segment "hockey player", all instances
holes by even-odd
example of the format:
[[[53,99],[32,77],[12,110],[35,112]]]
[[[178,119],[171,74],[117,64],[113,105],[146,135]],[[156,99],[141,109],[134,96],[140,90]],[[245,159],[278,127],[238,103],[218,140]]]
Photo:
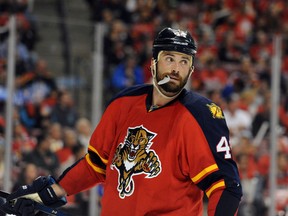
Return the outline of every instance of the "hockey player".
[[[229,141],[229,132],[221,108],[210,100],[192,91],[188,91],[184,87],[194,70],[194,59],[196,52],[196,44],[189,32],[165,27],[156,37],[153,44],[153,57],[151,61],[151,70],[153,77],[153,85],[148,84],[131,87],[120,92],[108,105],[99,123],[91,137],[86,156],[69,168],[54,182],[52,176],[40,177],[36,179],[32,185],[23,186],[9,196],[8,200],[17,199],[12,206],[8,201],[2,207],[6,212],[21,215],[33,215],[33,208],[30,201],[20,196],[36,193],[37,200],[48,206],[56,207],[65,204],[65,197],[90,188],[99,183],[104,183],[104,194],[102,200],[102,210],[101,215],[106,216],[116,215],[135,216],[151,215],[180,216],[203,216],[203,195],[208,197],[208,216],[231,216],[236,215],[242,193],[237,166],[233,159]]]

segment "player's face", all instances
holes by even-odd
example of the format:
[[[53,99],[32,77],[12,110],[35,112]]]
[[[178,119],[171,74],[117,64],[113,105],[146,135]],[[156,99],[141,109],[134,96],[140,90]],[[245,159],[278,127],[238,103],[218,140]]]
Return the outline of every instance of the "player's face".
[[[191,72],[192,72],[192,57],[188,55],[181,53],[173,51],[163,51],[160,55],[158,60],[157,67],[157,74],[156,78],[157,82],[158,82],[168,75],[170,77],[170,81],[167,83],[160,86],[159,87],[159,88],[162,92],[163,93],[170,96],[178,93],[183,89],[186,84]]]

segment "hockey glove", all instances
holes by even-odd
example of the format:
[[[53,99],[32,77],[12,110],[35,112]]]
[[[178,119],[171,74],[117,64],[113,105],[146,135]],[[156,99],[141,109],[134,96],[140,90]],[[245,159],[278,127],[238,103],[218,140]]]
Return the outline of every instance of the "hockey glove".
[[[5,203],[6,204],[1,205],[1,210],[6,213],[15,215],[28,216],[35,215],[34,205],[34,201],[30,199],[23,198],[19,198],[19,199]]]
[[[24,185],[19,188],[14,192],[10,194],[7,198],[7,203],[20,198],[25,198],[30,199],[39,203],[43,203],[46,206],[52,207],[56,207],[56,208],[66,204],[67,202],[66,198],[64,197],[59,198],[55,193],[51,185],[57,182],[55,180],[52,176],[41,176],[36,179],[35,179],[31,185]],[[15,206],[17,204],[17,200],[16,202]]]

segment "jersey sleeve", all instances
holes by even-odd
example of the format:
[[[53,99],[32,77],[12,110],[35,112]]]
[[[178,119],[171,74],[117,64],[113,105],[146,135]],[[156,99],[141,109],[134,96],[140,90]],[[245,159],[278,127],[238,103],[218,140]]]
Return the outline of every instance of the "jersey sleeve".
[[[237,166],[233,158],[229,141],[229,131],[221,108],[207,99],[201,99],[191,106],[187,106],[189,115],[184,117],[183,131],[184,131],[182,136],[184,145],[182,164],[186,164],[188,166],[183,166],[187,174],[191,178],[192,182],[198,186],[205,193],[209,200],[208,211],[209,215],[216,215],[216,210],[220,211],[223,200],[227,201],[226,206],[231,202],[231,207],[236,205],[236,209],[231,209],[231,212],[236,211],[242,195],[242,192],[239,175]]]
[[[65,170],[58,180],[58,183],[64,188],[68,195],[76,194],[81,191],[86,190],[92,187],[96,184],[105,181],[106,167],[113,142],[117,125],[116,123],[116,119],[119,119],[119,114],[120,116],[119,110],[113,101],[107,108],[104,113],[99,123],[92,134],[89,143],[87,153],[82,159],[78,161],[70,167]]]

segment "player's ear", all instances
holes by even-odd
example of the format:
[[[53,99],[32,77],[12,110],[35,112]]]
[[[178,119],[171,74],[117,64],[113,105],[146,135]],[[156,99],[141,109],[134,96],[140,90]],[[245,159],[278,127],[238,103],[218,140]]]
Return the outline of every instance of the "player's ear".
[[[190,71],[191,75],[194,71],[194,66],[191,66]]]
[[[194,66],[191,66],[189,70],[189,79],[194,71]]]
[[[156,60],[153,58],[151,58],[150,70],[152,75],[153,77],[156,70]]]
[[[150,67],[151,72],[153,70],[153,66],[154,58],[151,58]]]

